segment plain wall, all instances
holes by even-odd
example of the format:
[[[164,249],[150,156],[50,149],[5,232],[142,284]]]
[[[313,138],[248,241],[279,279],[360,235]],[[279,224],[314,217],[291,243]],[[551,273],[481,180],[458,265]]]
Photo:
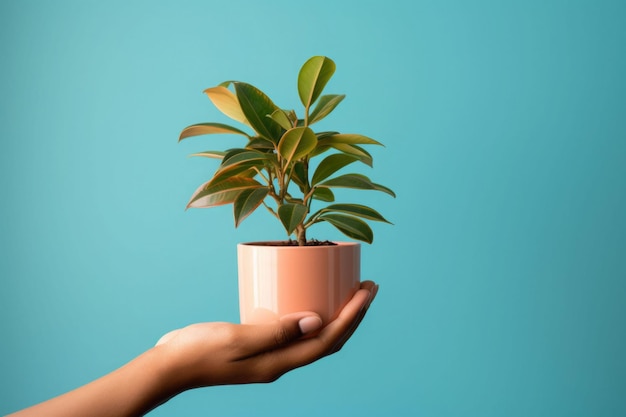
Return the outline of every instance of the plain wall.
[[[329,129],[368,135],[387,145],[373,150],[374,169],[361,171],[398,192],[397,199],[371,192],[344,194],[381,211],[394,225],[374,224],[375,244],[363,248],[363,276],[381,284],[379,296],[358,332],[339,354],[288,374],[274,384],[200,389],[182,395],[150,414],[156,416],[318,416],[322,415],[403,416],[626,416],[626,174],[626,3],[615,1],[251,1],[0,1],[0,316],[0,413],[4,414],[57,395],[115,369],[149,347],[166,331],[197,321],[237,321],[236,242],[284,238],[280,225],[265,212],[255,213],[235,230],[230,207],[184,211],[189,196],[216,168],[214,161],[187,157],[189,153],[241,144],[236,138],[196,138],[177,144],[178,132],[190,123],[225,120],[201,91],[229,79],[247,81],[262,89],[284,108],[299,106],[295,80],[301,64],[312,55],[328,55],[338,68],[326,91],[348,96],[324,123]],[[310,233],[321,239],[343,239],[333,228],[321,226]]]

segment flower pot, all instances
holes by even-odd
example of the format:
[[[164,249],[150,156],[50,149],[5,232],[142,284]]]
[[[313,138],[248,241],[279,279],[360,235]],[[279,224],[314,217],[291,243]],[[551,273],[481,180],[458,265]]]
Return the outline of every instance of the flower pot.
[[[360,284],[360,244],[351,242],[338,242],[334,245],[314,246],[272,246],[278,242],[239,243],[238,250],[239,294],[241,323],[248,324],[265,323],[273,321],[286,314],[302,311],[312,311],[318,313],[325,324],[333,319],[357,290]]]

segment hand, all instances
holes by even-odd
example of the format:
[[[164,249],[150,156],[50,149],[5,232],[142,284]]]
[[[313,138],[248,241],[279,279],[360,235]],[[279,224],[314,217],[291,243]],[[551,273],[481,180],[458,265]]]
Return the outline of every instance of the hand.
[[[168,362],[174,364],[172,375],[183,390],[204,386],[261,382],[272,382],[290,370],[303,366],[340,350],[358,326],[377,293],[378,286],[370,281],[366,281],[342,310],[337,318],[316,333],[323,325],[319,316],[310,312],[295,313],[283,317],[275,323],[259,325],[241,325],[226,323],[203,323],[191,325],[164,335],[157,343],[156,349],[162,350]]]
[[[309,363],[340,350],[359,325],[377,292],[378,286],[367,280],[342,310],[337,318],[322,328],[323,324],[319,316],[310,312],[295,313],[283,317],[275,323],[264,325],[240,325],[225,323],[206,323],[196,324],[168,333],[160,339],[156,346],[118,369],[90,383],[60,396],[12,414],[16,417],[44,416],[51,417],[68,417],[141,416],[184,390],[203,386],[274,381],[286,372]]]

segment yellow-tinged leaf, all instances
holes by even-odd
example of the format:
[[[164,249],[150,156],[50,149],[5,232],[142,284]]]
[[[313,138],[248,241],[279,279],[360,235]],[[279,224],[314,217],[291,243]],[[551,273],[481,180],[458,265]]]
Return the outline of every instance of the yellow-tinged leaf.
[[[184,128],[179,137],[179,141],[184,139],[190,137],[208,134],[237,134],[245,136],[250,138],[248,134],[234,127],[227,125],[219,123],[198,123]]]
[[[190,156],[194,156],[210,158],[217,159],[223,159],[223,158],[226,153],[227,152],[221,151],[203,151],[205,152],[201,152],[190,154]]]
[[[227,116],[243,124],[250,125],[242,110],[236,95],[223,86],[217,86],[204,90],[204,92],[218,109]]]
[[[268,117],[270,117],[276,122],[284,129],[287,130],[293,127],[293,125],[289,118],[288,114],[285,111],[281,109],[277,109]]]

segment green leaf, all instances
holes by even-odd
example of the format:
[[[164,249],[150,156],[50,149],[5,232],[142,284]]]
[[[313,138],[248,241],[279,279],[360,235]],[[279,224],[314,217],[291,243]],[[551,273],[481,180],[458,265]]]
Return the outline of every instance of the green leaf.
[[[334,73],[336,67],[334,62],[329,58],[322,56],[314,56],[307,61],[302,67],[299,73],[298,80],[298,91],[302,104],[308,109],[312,103],[314,103],[321,93],[327,83]]]
[[[322,147],[316,146],[316,148],[311,152],[310,157],[311,158],[317,157],[318,156],[332,149],[334,149],[333,148],[326,146],[327,147]]]
[[[336,107],[345,97],[345,95],[325,95],[320,97],[318,102],[315,108],[309,117],[309,125],[314,123],[320,121],[333,111]]]
[[[226,155],[226,152],[220,151],[203,151],[205,152],[200,152],[189,155],[192,156],[196,156],[210,158],[219,159],[223,159],[224,155]]]
[[[316,188],[312,195],[312,198],[321,201],[327,202],[331,202],[335,201],[334,193],[330,189],[326,188]]]
[[[284,129],[287,130],[291,129],[293,126],[286,112],[281,109],[277,109],[268,117],[270,117]]]
[[[306,206],[302,204],[293,203],[291,204],[285,204],[278,207],[278,215],[280,219],[289,236],[294,232],[298,225],[302,224],[306,216],[308,210]]]
[[[181,133],[179,137],[179,141],[189,137],[208,134],[239,134],[244,136],[249,137],[249,135],[241,130],[231,126],[219,123],[199,123],[201,124],[196,124],[186,127]]]
[[[321,133],[316,133],[316,135],[318,139],[318,145],[317,145],[315,150],[311,153],[311,157],[317,156],[324,153],[332,148],[331,147],[330,145],[319,146],[319,141],[324,138],[338,133],[339,132],[319,132]]]
[[[286,113],[291,123],[291,127],[297,126],[297,124],[299,120],[294,110],[290,110],[287,112]]]
[[[241,177],[232,177],[214,184],[210,181],[200,186],[193,194],[186,208],[200,208],[217,206],[227,204],[234,202],[240,192],[246,189],[257,188],[263,187],[262,184],[251,178]]]
[[[333,131],[323,131],[325,132],[320,132],[316,133],[318,140],[321,140],[331,136],[339,134],[339,132]]]
[[[276,145],[272,142],[264,138],[260,137],[255,137],[250,140],[246,146],[246,148],[251,149],[270,150],[274,150]]]
[[[311,185],[314,186],[334,173],[344,167],[360,159],[355,156],[346,154],[332,154],[327,157],[321,161],[314,173],[312,179]]]
[[[234,210],[235,226],[238,227],[244,219],[260,206],[263,201],[268,194],[269,189],[264,187],[265,188],[252,188],[241,191],[234,201]]]
[[[352,155],[358,158],[362,162],[367,165],[371,167],[373,166],[373,159],[370,153],[364,149],[357,145],[348,144],[340,143],[335,143],[331,147],[345,154]],[[325,146],[320,147],[318,143],[318,148],[324,148]]]
[[[229,152],[223,159],[220,169],[235,165],[246,164],[250,166],[260,166],[265,165],[266,162],[273,163],[277,163],[275,155],[254,150],[242,150],[244,151],[233,153],[235,152]]]
[[[226,151],[226,155],[224,156],[224,160],[227,160],[240,153],[246,152],[248,150],[244,148],[231,148]]]
[[[273,114],[278,108],[262,91],[249,84],[241,82],[234,82],[236,95],[242,110],[251,127],[260,135],[276,144],[282,134],[282,127],[268,116]]]
[[[277,164],[276,155],[252,150],[238,148],[228,151],[224,157],[220,166],[211,179],[210,185],[216,185],[220,182],[224,181],[233,177],[243,177],[252,178],[258,174],[258,170],[262,169],[269,163]]]
[[[382,185],[373,183],[368,177],[360,174],[346,174],[326,181],[316,186],[321,187],[334,188],[332,187],[345,188],[367,190],[375,190],[384,192],[394,197],[396,196],[392,190]]]
[[[227,116],[241,123],[249,125],[249,123],[242,110],[236,95],[224,86],[217,86],[204,90],[204,92],[218,109]]]
[[[321,209],[318,213],[338,212],[355,216],[375,221],[379,221],[387,223],[391,223],[385,219],[382,215],[375,210],[366,206],[362,205],[354,204],[333,204]]]
[[[222,165],[227,161],[237,155],[241,153],[247,152],[248,150],[244,148],[233,148],[227,150],[226,153],[222,159],[221,165]]]
[[[378,145],[382,146],[382,143],[370,138],[363,135],[355,134],[332,134],[334,135],[327,136],[320,140],[320,146],[333,146],[336,144],[345,144],[356,145],[365,144]]]
[[[373,243],[373,230],[362,220],[352,216],[341,214],[329,214],[331,213],[322,215],[317,219],[320,221],[326,221],[330,223],[347,236],[351,238],[369,243]]]
[[[305,165],[303,162],[295,162],[291,176],[292,180],[298,185],[304,194],[304,188],[307,183],[308,179],[306,174]]]
[[[317,137],[311,129],[307,127],[296,127],[285,132],[278,145],[278,154],[285,160],[287,165],[293,160],[297,160],[307,155],[316,147],[317,141]]]

